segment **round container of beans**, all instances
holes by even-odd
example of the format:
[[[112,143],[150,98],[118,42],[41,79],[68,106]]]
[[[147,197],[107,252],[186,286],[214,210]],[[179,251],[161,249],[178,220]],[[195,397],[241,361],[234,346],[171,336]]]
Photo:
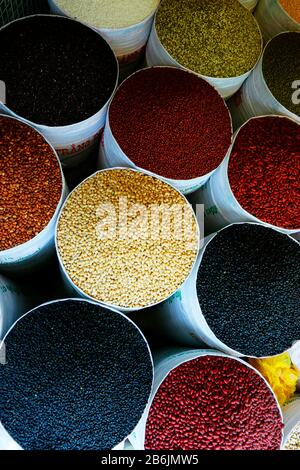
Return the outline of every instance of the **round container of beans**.
[[[82,183],[70,194],[60,214],[56,229],[56,248],[62,271],[67,283],[73,287],[77,294],[96,300],[102,304],[115,307],[124,311],[137,310],[160,303],[172,295],[184,282],[193,268],[199,248],[199,227],[192,208],[183,195],[171,186],[158,178],[133,169],[123,168],[115,168],[97,172]]]
[[[115,53],[122,69],[130,64],[136,64],[143,55],[153,22],[154,15],[160,0],[119,0],[112,2],[109,0],[95,0],[87,2],[83,2],[80,0],[48,0],[52,13],[72,17],[89,25],[101,33],[101,34],[111,46]]]
[[[44,135],[55,148],[64,166],[70,167],[75,166],[84,160],[97,148],[104,126],[108,104],[118,83],[118,63],[113,51],[101,35],[91,28],[77,21],[59,16],[45,15],[35,15],[17,20],[0,29],[1,80],[6,84],[6,103],[0,105],[0,111],[20,118],[34,127]]]
[[[59,211],[68,192],[63,175],[61,165],[53,146],[36,130],[27,124],[10,116],[0,115],[0,166],[1,182],[0,189],[1,211],[0,262],[0,271],[7,273],[23,273],[42,266],[47,259],[55,253],[54,240],[55,225]]]
[[[284,450],[300,450],[300,395],[297,395],[292,399],[283,407],[284,429]]]
[[[120,166],[126,166],[141,169],[159,176],[184,194],[193,192],[206,183],[215,170],[221,163],[228,151],[232,142],[232,128],[231,117],[225,102],[212,86],[194,73],[170,67],[153,67],[136,72],[124,81],[118,89],[109,107],[103,141],[100,148],[100,168],[106,168]]]
[[[178,292],[151,313],[151,328],[162,333],[181,344],[199,347],[206,345],[237,357],[268,357],[286,352],[300,337],[300,279],[299,275],[300,249],[299,243],[290,236],[259,224],[243,223],[229,226],[207,238],[190,277]]]
[[[154,386],[150,402],[136,430],[129,438],[136,450],[182,450],[186,451],[201,450],[280,450],[283,433],[282,413],[274,393],[263,377],[248,363],[213,350],[170,349],[159,352],[154,358],[155,365]]]
[[[270,115],[250,119],[236,133],[232,147],[222,163],[204,187],[193,195],[193,202],[205,205],[205,224],[207,232],[211,233],[231,223],[240,222],[254,222],[261,223],[269,227],[276,228],[287,234],[296,235],[300,233],[300,128],[299,123],[287,117]]]
[[[257,23],[252,14],[237,0],[179,0],[175,2],[171,0],[162,0],[157,12],[150,36],[146,51],[146,61],[149,66],[158,65],[168,65],[190,70],[200,75],[216,88],[224,99],[232,96],[241,86],[259,60],[262,50],[262,37]]]
[[[300,32],[286,32],[280,34],[269,41],[265,47],[263,55],[256,67],[248,78],[239,92],[228,103],[232,116],[235,129],[241,126],[248,119],[255,116],[274,114],[275,115],[283,115],[291,118],[300,123],[300,89],[299,85],[300,67]]]
[[[57,450],[98,450],[123,449],[124,441],[136,427],[149,401],[153,382],[153,361],[147,341],[136,325],[124,315],[113,309],[105,308],[96,303],[81,299],[65,299],[46,303],[28,312],[17,321],[5,336],[6,354],[6,366],[0,368],[1,387],[0,434],[0,449],[5,450],[21,449],[33,451]]]
[[[278,34],[285,31],[300,31],[300,6],[298,0],[260,0],[259,4],[255,12],[255,16],[259,24],[265,41],[267,41]]]

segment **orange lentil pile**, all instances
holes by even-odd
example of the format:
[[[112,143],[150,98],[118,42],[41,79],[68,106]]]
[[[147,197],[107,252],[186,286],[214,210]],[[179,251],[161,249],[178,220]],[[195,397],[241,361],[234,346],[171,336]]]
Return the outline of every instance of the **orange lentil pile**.
[[[51,147],[39,133],[27,125],[17,120],[0,115],[0,250],[6,250],[22,244],[30,240],[42,231],[48,224],[53,216],[61,197],[62,189],[62,177],[59,163]]]
[[[283,8],[288,14],[290,16],[297,22],[300,23],[300,4],[299,0],[280,0],[280,3]]]

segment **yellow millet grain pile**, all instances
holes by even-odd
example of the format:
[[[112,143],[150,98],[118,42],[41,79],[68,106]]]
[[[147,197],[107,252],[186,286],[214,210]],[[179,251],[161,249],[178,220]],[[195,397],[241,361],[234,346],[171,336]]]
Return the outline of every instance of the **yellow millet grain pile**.
[[[199,230],[192,209],[181,194],[161,180],[130,169],[114,169],[96,173],[74,190],[67,200],[59,219],[57,233],[58,251],[62,262],[70,278],[84,293],[97,300],[111,305],[129,308],[138,308],[157,303],[167,298],[180,287],[189,274],[197,255],[199,239]],[[159,213],[163,205],[177,207],[174,212],[170,211],[170,224],[167,217],[161,216],[157,219],[152,215]],[[124,197],[128,208],[127,223],[123,219]],[[133,210],[133,204],[141,204],[144,212],[140,213]],[[103,204],[109,204],[110,213],[103,211]],[[129,230],[124,237],[124,226]],[[178,208],[181,215],[178,222]],[[112,228],[117,228],[112,236]],[[110,238],[105,235],[110,232]]]
[[[159,4],[159,0],[74,0],[56,0],[56,4],[66,12],[69,16],[85,22],[97,28],[114,29],[128,27],[141,22],[153,13]]]

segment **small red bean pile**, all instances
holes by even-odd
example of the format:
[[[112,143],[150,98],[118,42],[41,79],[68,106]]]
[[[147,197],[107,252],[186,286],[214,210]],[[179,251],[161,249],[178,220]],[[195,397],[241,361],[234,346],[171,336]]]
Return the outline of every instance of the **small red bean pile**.
[[[0,250],[5,250],[15,247],[28,241],[34,237],[45,228],[53,216],[61,197],[62,189],[62,179],[61,170],[56,156],[50,146],[41,135],[32,128],[17,120],[0,115],[0,223]]]
[[[235,196],[240,205],[248,212],[262,221],[281,228],[295,230],[300,228],[300,126],[295,122],[286,118],[273,116],[252,119],[242,127],[237,136],[229,162],[228,173],[230,185]]]
[[[218,167],[224,158],[231,143],[232,133],[230,114],[223,100],[215,89],[204,80],[194,74],[171,67],[155,67],[142,70],[133,75],[120,86],[111,104],[109,114],[109,121],[112,132],[122,150],[135,165],[166,178],[187,180],[199,177],[209,173]]]
[[[145,449],[153,450],[278,450],[281,444],[283,424],[277,402],[263,379],[252,369],[237,360],[219,356],[203,356],[182,364],[171,371],[159,388],[152,403],[146,427]]]

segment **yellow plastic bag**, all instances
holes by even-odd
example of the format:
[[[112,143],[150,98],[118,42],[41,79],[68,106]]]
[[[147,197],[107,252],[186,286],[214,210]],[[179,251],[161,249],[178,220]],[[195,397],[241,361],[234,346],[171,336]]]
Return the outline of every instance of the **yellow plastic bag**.
[[[263,359],[250,359],[250,364],[256,368],[265,378],[269,383],[273,390],[281,406],[293,396],[296,390],[296,385],[300,376],[300,372],[292,363],[289,353],[282,353],[284,354]]]

